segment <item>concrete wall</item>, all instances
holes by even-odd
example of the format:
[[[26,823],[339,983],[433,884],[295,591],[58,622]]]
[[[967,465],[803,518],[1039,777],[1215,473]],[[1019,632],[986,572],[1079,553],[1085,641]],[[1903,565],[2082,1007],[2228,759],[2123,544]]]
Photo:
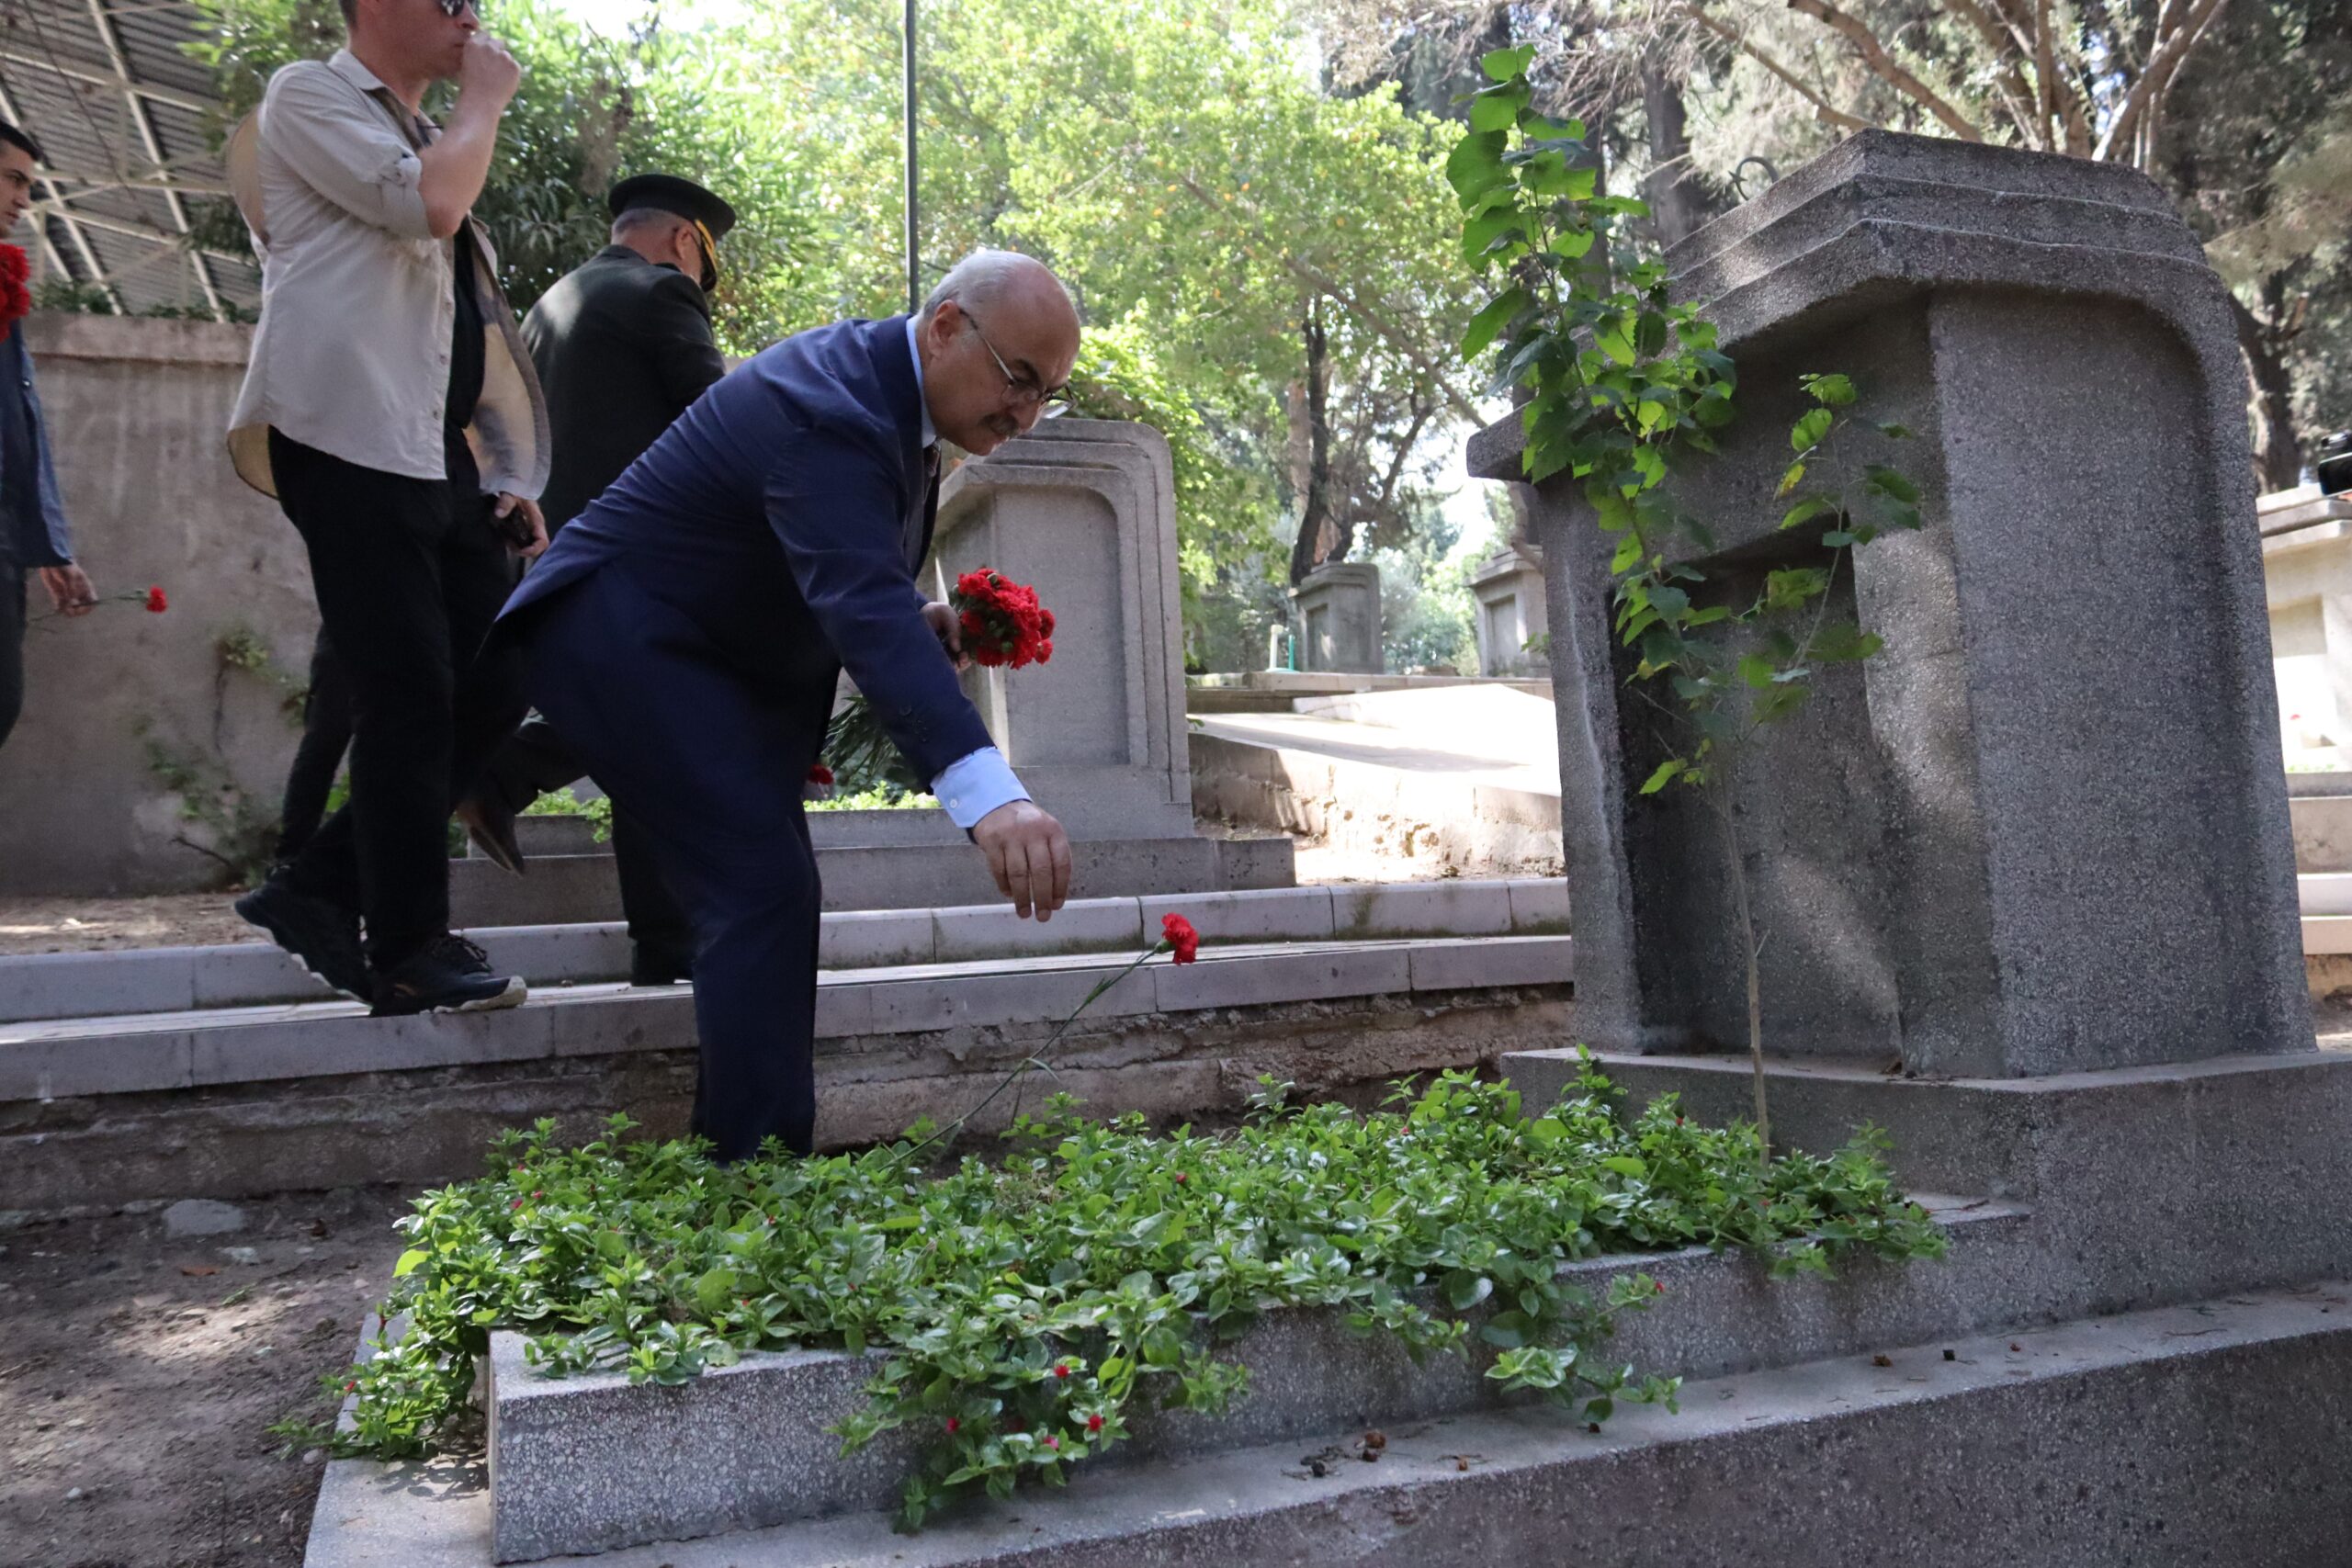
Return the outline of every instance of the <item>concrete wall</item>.
[[[219,884],[221,867],[175,839],[207,841],[211,835],[151,767],[148,739],[201,773],[200,791],[223,805],[273,814],[296,733],[279,709],[283,691],[243,671],[222,675],[214,645],[233,626],[251,628],[297,682],[303,677],[315,621],[304,551],[273,502],[248,490],[231,470],[222,438],[251,339],[250,327],[42,312],[27,321],[56,464],[78,556],[104,596],[163,585],[172,607],[161,616],[116,602],[80,620],[32,627],[28,637],[26,712],[0,757],[0,894],[110,895],[193,889]],[[47,610],[46,596],[32,587],[33,614]]]

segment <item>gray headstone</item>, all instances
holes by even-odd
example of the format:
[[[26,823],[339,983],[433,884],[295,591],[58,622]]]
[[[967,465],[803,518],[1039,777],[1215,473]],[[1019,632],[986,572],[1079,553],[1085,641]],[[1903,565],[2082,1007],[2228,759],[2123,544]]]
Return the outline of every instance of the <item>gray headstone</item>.
[[[1193,831],[1182,671],[1181,599],[1171,462],[1164,436],[1143,423],[1065,418],[1047,423],[956,469],[942,486],[934,549],[945,582],[985,565],[1034,587],[1057,621],[1050,663],[1016,671],[974,668],[965,684],[1001,750],[1039,801],[1077,835],[1099,838],[1190,837]]]
[[[163,1211],[163,1219],[165,1235],[170,1237],[190,1237],[231,1234],[243,1230],[248,1223],[246,1213],[235,1205],[213,1200],[189,1199],[175,1202]]]
[[[1548,652],[1527,645],[1548,629],[1547,598],[1540,550],[1528,547],[1507,546],[1477,565],[1471,577],[1471,588],[1477,605],[1476,627],[1480,672],[1487,675],[1521,676],[1549,673]]]
[[[1899,1062],[1924,1075],[2020,1077],[2311,1046],[2246,438],[2244,382],[2226,292],[2157,186],[2127,168],[1956,142],[1865,131],[1682,243],[1668,263],[1738,360],[1743,416],[1717,461],[1693,465],[1679,499],[1715,531],[1714,551],[1690,558],[1736,592],[1819,547],[1777,528],[1773,493],[1804,371],[1850,373],[1872,414],[1919,433],[1890,457],[1928,486],[1927,527],[1859,549],[1833,600],[1886,642],[1878,658],[1826,676],[1807,711],[1758,743],[1730,789],[1761,929],[1767,1049]],[[1746,1043],[1744,971],[1733,930],[1723,833],[1702,797],[1636,793],[1662,751],[1611,629],[1606,546],[1568,481],[1530,492],[1550,583],[1566,854],[1576,897],[1580,1033],[1619,1050],[1737,1049]],[[1502,479],[1520,472],[1516,418],[1473,439],[1472,471]]]
[[[1369,563],[1340,561],[1316,568],[1291,592],[1300,671],[1380,674],[1385,669],[1380,577],[1377,568]]]

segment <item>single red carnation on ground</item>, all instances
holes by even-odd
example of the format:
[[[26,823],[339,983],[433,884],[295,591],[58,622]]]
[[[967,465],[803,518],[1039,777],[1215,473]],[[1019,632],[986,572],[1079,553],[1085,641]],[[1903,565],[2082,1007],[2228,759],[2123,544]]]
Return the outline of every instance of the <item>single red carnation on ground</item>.
[[[1195,962],[1201,939],[1197,930],[1182,915],[1170,914],[1163,917],[1163,940],[1173,949],[1173,962],[1181,964]]]
[[[168,601],[164,591],[159,586],[151,586],[145,597],[144,607],[149,613],[161,614],[168,609]]]

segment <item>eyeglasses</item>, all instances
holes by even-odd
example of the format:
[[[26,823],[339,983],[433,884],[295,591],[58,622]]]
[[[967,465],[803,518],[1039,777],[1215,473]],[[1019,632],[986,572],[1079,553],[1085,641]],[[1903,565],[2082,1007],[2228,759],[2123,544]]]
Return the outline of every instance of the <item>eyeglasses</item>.
[[[470,7],[479,22],[482,17],[483,8],[489,0],[434,0],[445,16],[453,20]]]
[[[965,319],[991,357],[1006,381],[1008,400],[1012,407],[1037,406],[1041,419],[1059,418],[1069,412],[1067,383],[1051,389],[1044,388],[1032,378],[1015,375],[981,331],[977,321],[965,311]]]

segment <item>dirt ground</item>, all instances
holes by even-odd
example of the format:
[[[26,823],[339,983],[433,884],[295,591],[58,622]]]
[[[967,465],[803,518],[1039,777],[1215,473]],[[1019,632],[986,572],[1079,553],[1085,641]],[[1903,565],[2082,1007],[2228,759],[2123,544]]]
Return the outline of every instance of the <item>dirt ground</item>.
[[[319,1419],[328,1407],[316,1392],[319,1376],[347,1365],[366,1309],[382,1290],[401,1245],[390,1224],[408,1207],[403,1194],[373,1189],[241,1201],[248,1224],[238,1233],[169,1240],[160,1211],[36,1223],[0,1232],[0,1562],[29,1568],[290,1568],[300,1563],[324,1459],[314,1452],[287,1455],[266,1427],[290,1413]]]
[[[0,897],[0,956],[167,946],[209,946],[264,939],[259,932],[238,918],[230,908],[234,893],[224,892],[111,899]]]

